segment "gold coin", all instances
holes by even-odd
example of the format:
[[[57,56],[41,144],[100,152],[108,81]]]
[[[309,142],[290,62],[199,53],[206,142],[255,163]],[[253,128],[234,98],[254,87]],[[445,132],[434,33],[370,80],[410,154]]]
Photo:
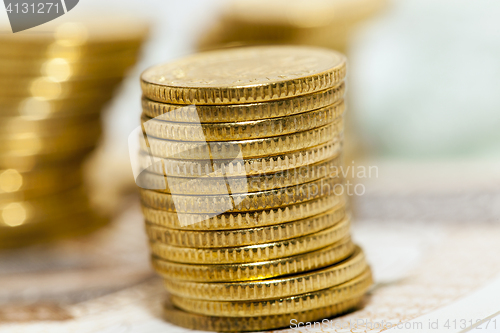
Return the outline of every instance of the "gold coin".
[[[222,301],[213,301],[192,299],[180,297],[172,295],[171,300],[174,305],[186,311],[199,314],[211,316],[240,317],[266,316],[300,312],[320,308],[339,303],[346,300],[363,296],[372,284],[373,280],[369,267],[359,276],[343,284],[326,289],[300,295],[292,296],[269,300],[257,300],[246,302]]]
[[[301,254],[291,257],[276,259],[263,262],[259,262],[239,264],[191,264],[177,263],[153,257],[152,262],[154,269],[163,277],[167,279],[174,279],[197,282],[233,282],[266,279],[286,275],[301,273],[325,267],[343,260],[353,254],[355,248],[349,237],[348,237],[332,245],[322,249],[307,253]]]
[[[228,212],[216,215],[210,214],[187,214],[164,211],[142,206],[142,210],[146,220],[151,223],[174,229],[191,230],[228,230],[253,228],[280,224],[313,216],[345,204],[345,199],[342,197],[339,203],[339,197],[335,195],[331,195],[293,205],[286,206],[265,210],[241,212]]]
[[[343,179],[335,174],[334,176],[317,180],[312,182],[288,187],[258,192],[238,194],[214,195],[184,195],[160,193],[150,190],[140,190],[141,199],[143,204],[148,207],[169,211],[183,213],[213,213],[217,214],[227,212],[248,211],[268,209],[291,205],[329,195],[334,194],[338,194],[339,203],[343,192]]]
[[[95,113],[94,115],[84,115],[86,114],[70,117],[56,118],[52,119],[48,118],[37,119],[33,117],[17,116],[19,117],[4,117],[0,118],[0,136],[7,136],[15,134],[36,132],[38,134],[46,134],[57,133],[68,128],[80,127],[87,122],[93,121],[96,123],[100,121],[99,114]]]
[[[333,209],[319,215],[309,218],[264,227],[230,230],[196,231],[172,229],[148,223],[146,225],[146,230],[150,240],[174,246],[180,246],[192,248],[205,248],[228,247],[262,244],[298,237],[314,233],[328,228],[336,224],[344,218],[346,213],[344,204],[340,204]]]
[[[67,149],[56,151],[38,151],[34,148],[31,152],[25,150],[14,152],[11,151],[4,154],[0,154],[0,168],[5,169],[21,169],[25,170],[40,167],[46,167],[55,163],[65,163],[79,159],[85,159],[95,148],[98,143],[83,143],[77,145],[83,145],[83,147],[71,147],[71,149]]]
[[[88,80],[61,81],[60,82],[48,77],[37,77],[35,78],[20,78],[4,80],[0,80],[0,95],[6,97],[30,97],[50,99],[68,97],[74,94],[82,94],[96,92],[111,91],[122,81],[122,77]]]
[[[24,156],[34,154],[42,155],[54,153],[61,153],[76,150],[95,145],[100,138],[101,128],[100,122],[91,121],[84,124],[80,124],[80,127],[73,127],[61,128],[60,133],[49,135],[38,134],[33,132],[29,133],[23,133],[12,135],[2,138],[4,144],[0,148],[0,159],[4,159],[8,160],[11,156],[19,155]]]
[[[143,115],[141,119],[143,132],[150,136],[169,140],[192,141],[221,141],[244,140],[278,136],[300,132],[328,125],[335,121],[343,114],[345,107],[343,99],[339,103],[309,112],[284,117],[241,122],[203,124],[197,123],[182,123],[165,121],[160,117],[153,119]]]
[[[0,57],[41,58],[83,58],[116,52],[121,52],[131,49],[138,49],[148,32],[148,25],[144,22],[140,22],[136,20],[125,20],[121,18],[108,18],[104,20],[95,20],[84,22],[50,22],[38,27],[19,32],[14,35],[10,33],[0,34],[0,43],[3,47],[0,51]]]
[[[295,313],[271,316],[237,317],[219,317],[198,315],[178,309],[169,302],[165,303],[164,308],[164,316],[167,321],[178,326],[194,330],[206,331],[227,332],[261,331],[282,328],[290,328],[292,318],[298,321],[296,323],[303,322],[304,323],[318,321],[345,313],[358,307],[362,301],[364,297],[355,297],[326,307],[305,311],[300,311]]]
[[[47,58],[33,59],[29,60],[16,58],[6,58],[0,59],[0,75],[10,77],[10,76],[23,77],[36,77],[40,76],[50,78],[56,81],[65,81],[91,77],[100,77],[98,78],[123,76],[126,70],[135,63],[137,57],[135,52],[129,52],[106,55],[102,56],[76,60],[60,58]]]
[[[0,105],[2,105],[2,112],[0,115],[0,121],[3,121],[3,117],[14,117],[18,116],[35,120],[44,119],[65,118],[86,115],[94,115],[99,113],[102,107],[112,96],[112,91],[105,90],[96,93],[76,94],[69,96],[58,98],[13,97],[2,97],[0,94]]]
[[[88,210],[88,204],[85,193],[81,188],[78,188],[67,191],[26,201],[22,199],[18,200],[8,200],[0,202],[0,228],[13,228],[32,223],[41,223],[53,219],[66,216],[72,213]]]
[[[290,169],[276,173],[258,176],[222,177],[214,177],[182,178],[170,176],[167,177],[149,172],[142,172],[136,180],[139,187],[146,189],[153,189],[158,192],[180,194],[218,194],[237,193],[250,193],[292,186],[309,182],[322,178],[339,174],[340,167],[342,162],[342,156],[336,158],[310,165],[303,166],[295,169]]]
[[[340,154],[342,146],[341,137],[327,143],[301,150],[281,155],[267,156],[248,159],[214,160],[210,159],[202,160],[183,160],[154,157],[143,152],[139,157],[141,169],[155,174],[179,177],[229,177],[259,175],[259,176],[267,173],[274,173],[292,169],[297,169],[329,159]]]
[[[316,250],[323,248],[340,240],[349,234],[350,224],[350,219],[346,218],[333,226],[321,231],[311,234],[290,239],[273,242],[269,243],[234,247],[208,248],[194,248],[174,246],[158,242],[150,242],[152,254],[159,258],[175,262],[183,263],[202,264],[229,264],[261,262],[276,259],[288,257]]]
[[[368,267],[365,256],[361,248],[356,246],[355,251],[352,256],[341,262],[315,271],[273,279],[225,283],[220,282],[216,283],[189,282],[181,280],[165,279],[164,284],[169,293],[181,297],[196,299],[219,301],[243,301],[260,300],[278,298],[309,293],[314,291],[326,289],[348,281],[363,273]]]
[[[88,211],[77,212],[62,218],[55,218],[38,223],[30,223],[21,225],[14,228],[4,228],[0,227],[0,248],[13,248],[62,239],[65,238],[85,235],[105,225],[108,221],[99,217],[87,210]]]
[[[153,118],[160,117],[161,120],[176,122],[211,123],[238,122],[249,121],[290,116],[322,108],[336,103],[343,98],[345,91],[345,84],[341,83],[333,88],[328,89],[314,93],[296,97],[267,102],[258,103],[227,105],[187,105],[169,104],[156,102],[143,97],[142,102],[143,113],[147,116]]]
[[[231,160],[237,158],[249,158],[273,155],[286,154],[295,151],[309,148],[329,142],[336,139],[339,140],[343,132],[343,119],[341,118],[332,124],[306,131],[274,137],[235,141],[195,142],[178,141],[166,140],[148,137],[146,145],[141,140],[142,150],[150,152],[150,154],[157,157],[178,159],[197,160],[197,159],[206,160],[214,159]]]
[[[289,46],[267,46],[222,50],[196,54],[168,64],[153,67],[145,71],[141,76],[143,93],[147,98],[162,102],[177,104],[238,104],[260,102],[280,99],[303,95],[327,89],[335,86],[344,80],[346,59],[343,55],[334,51],[311,47]]]
[[[4,201],[17,196],[26,199],[32,198],[38,196],[50,194],[69,189],[77,186],[83,182],[82,168],[80,164],[72,163],[68,165],[42,169],[25,172],[15,169],[0,169],[0,202]]]

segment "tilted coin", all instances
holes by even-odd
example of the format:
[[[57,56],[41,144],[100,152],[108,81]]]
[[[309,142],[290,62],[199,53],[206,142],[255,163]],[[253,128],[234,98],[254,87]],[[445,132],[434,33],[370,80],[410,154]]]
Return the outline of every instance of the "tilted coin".
[[[354,245],[348,237],[330,246],[319,250],[290,257],[271,260],[263,262],[259,262],[239,264],[191,264],[177,263],[153,257],[152,262],[154,269],[163,277],[167,279],[178,279],[186,281],[201,282],[227,282],[246,281],[260,279],[264,279],[287,275],[295,274],[325,267],[343,260],[352,255],[355,249]]]
[[[317,232],[328,228],[336,224],[346,216],[345,207],[343,203],[326,212],[309,218],[269,226],[253,228],[229,230],[197,231],[173,229],[153,224],[146,223],[146,230],[150,240],[174,246],[201,248],[230,247],[261,244],[299,237]]]
[[[156,257],[175,262],[183,263],[204,264],[225,264],[248,263],[260,262],[293,256],[323,248],[340,240],[349,234],[350,224],[350,219],[346,218],[335,225],[324,230],[311,234],[295,238],[262,244],[232,247],[208,248],[194,248],[174,246],[159,242],[151,242],[150,245],[152,252]]]
[[[142,108],[145,115],[152,118],[160,117],[162,120],[175,122],[214,123],[255,121],[256,120],[290,116],[322,108],[334,104],[343,99],[346,84],[342,83],[332,88],[310,94],[284,99],[266,102],[245,104],[221,105],[183,105],[162,103],[150,100],[144,97],[142,99]]]
[[[269,299],[293,296],[329,288],[343,283],[353,279],[367,269],[368,265],[363,251],[357,246],[352,256],[341,262],[318,270],[290,276],[272,279],[241,282],[232,282],[228,283],[192,282],[180,280],[168,279],[164,279],[164,284],[169,293],[181,297],[196,299],[219,301],[248,301]]]
[[[158,138],[170,140],[191,141],[221,141],[244,140],[271,137],[300,132],[324,126],[329,124],[341,117],[346,107],[342,99],[339,103],[312,111],[284,117],[241,122],[217,123],[208,124],[192,123],[182,123],[166,121],[160,116],[156,118],[150,118],[143,115],[141,119],[143,132],[150,136]]]
[[[145,189],[153,189],[159,192],[165,193],[184,194],[218,194],[237,193],[247,193],[263,191],[272,189],[292,186],[309,182],[326,177],[330,177],[339,173],[343,157],[339,156],[338,157],[314,164],[308,165],[271,174],[265,174],[260,176],[220,177],[206,177],[190,178],[169,176],[167,177],[153,173],[147,172],[142,172],[136,180],[136,184]]]
[[[339,155],[342,147],[342,135],[336,139],[323,144],[285,154],[244,159],[238,158],[227,160],[214,160],[210,159],[200,160],[188,160],[161,158],[155,157],[144,152],[140,155],[139,160],[141,169],[155,174],[182,177],[227,177],[260,175],[268,173],[274,173],[292,169],[298,169]]]
[[[141,141],[141,150],[148,151],[152,156],[166,158],[196,160],[197,159],[206,160],[215,159],[230,160],[238,158],[248,158],[272,155],[286,154],[298,150],[310,148],[340,138],[343,132],[344,123],[342,118],[331,124],[306,131],[274,137],[234,141],[192,142],[167,140],[151,137],[147,137],[147,142]]]
[[[284,314],[310,310],[324,307],[350,299],[363,296],[372,284],[373,282],[370,269],[366,269],[361,275],[340,285],[329,288],[300,295],[292,296],[269,300],[258,300],[246,302],[200,300],[180,297],[172,295],[171,300],[174,305],[186,311],[209,316],[245,317],[260,316],[264,316]]]
[[[335,174],[334,176],[313,181],[308,183],[282,188],[258,192],[237,194],[215,195],[189,195],[169,194],[141,189],[140,194],[142,203],[148,207],[181,213],[213,213],[217,214],[227,212],[260,210],[273,208],[295,204],[306,201],[333,194],[338,194],[339,202],[343,193],[343,185],[344,179]]]
[[[145,71],[141,76],[143,93],[147,98],[158,101],[176,104],[237,104],[267,101],[280,99],[303,95],[323,90],[339,84],[345,77],[345,58],[342,54],[330,50],[311,47],[289,46],[264,46],[221,50],[197,54],[163,65],[153,67]]]
[[[143,206],[142,210],[146,220],[151,223],[174,229],[191,230],[227,230],[253,228],[280,224],[313,216],[345,204],[345,198],[340,198],[336,195],[329,195],[297,204],[265,210],[238,212],[228,212],[220,214],[191,214],[171,212],[163,210],[159,210]]]
[[[195,330],[206,331],[229,332],[260,331],[290,327],[290,323],[293,318],[298,322],[312,322],[340,315],[356,308],[362,301],[364,297],[357,297],[334,304],[330,304],[329,306],[306,311],[301,311],[294,313],[271,316],[233,317],[220,317],[199,315],[184,311],[175,307],[169,302],[166,303],[163,310],[165,319],[169,322],[182,327]]]

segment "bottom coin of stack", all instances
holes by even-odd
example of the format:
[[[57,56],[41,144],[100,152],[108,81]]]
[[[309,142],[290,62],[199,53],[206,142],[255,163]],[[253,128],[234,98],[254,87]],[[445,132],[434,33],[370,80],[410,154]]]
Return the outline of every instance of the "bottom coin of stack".
[[[166,319],[181,326],[200,330],[233,331],[254,331],[289,326],[291,320],[316,320],[341,314],[356,307],[372,283],[371,272],[362,250],[350,241],[351,220],[342,186],[341,162],[343,133],[345,58],[337,52],[315,48],[293,47],[257,47],[210,52],[149,69],[142,75],[143,101],[141,161],[144,168],[138,178],[154,268],[164,279],[171,300],[165,306]],[[239,99],[259,99],[258,103],[238,103]],[[190,101],[202,105],[194,107],[187,105]]]
[[[0,139],[3,143],[0,147],[0,248],[17,247],[68,236],[81,235],[102,226],[106,221],[93,213],[84,184],[83,165],[86,158],[99,142],[101,131],[100,113],[105,103],[111,99],[114,90],[123,79],[127,71],[136,61],[141,43],[147,31],[147,26],[143,24],[132,24],[126,20],[115,19],[102,25],[92,20],[85,22],[50,23],[41,27],[14,34],[0,34]]]

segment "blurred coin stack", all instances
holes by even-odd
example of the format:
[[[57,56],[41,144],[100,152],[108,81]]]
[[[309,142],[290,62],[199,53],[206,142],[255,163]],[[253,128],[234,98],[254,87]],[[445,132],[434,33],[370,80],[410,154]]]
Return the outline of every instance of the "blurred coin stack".
[[[356,307],[371,284],[371,273],[361,249],[350,240],[350,222],[340,169],[343,132],[345,57],[337,52],[319,48],[270,46],[232,49],[202,53],[149,69],[142,74],[143,104],[142,129],[144,138],[139,159],[142,171],[138,178],[154,268],[163,277],[171,298],[164,308],[167,320],[187,328],[220,331],[253,331],[289,326],[291,318],[304,322],[338,315]]]
[[[114,90],[122,80],[128,68],[136,62],[139,49],[147,31],[146,26],[117,20],[105,24],[64,23],[60,25],[46,25],[15,34],[7,32],[0,35],[0,133],[2,144],[0,148],[0,248],[19,246],[69,235],[78,235],[102,225],[103,221],[92,214],[83,182],[82,165],[85,158],[97,145],[101,132],[100,112],[105,103],[111,98]]]

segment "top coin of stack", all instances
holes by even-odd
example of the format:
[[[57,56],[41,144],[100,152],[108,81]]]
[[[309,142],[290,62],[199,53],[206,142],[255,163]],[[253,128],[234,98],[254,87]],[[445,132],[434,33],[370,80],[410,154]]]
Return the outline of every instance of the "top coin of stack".
[[[362,250],[352,243],[349,234],[350,219],[342,186],[343,180],[339,171],[343,132],[345,57],[336,51],[309,47],[271,46],[234,49],[202,53],[146,70],[142,75],[143,105],[142,125],[144,137],[141,156],[143,171],[138,178],[154,268],[164,279],[174,305],[165,304],[166,319],[189,328],[222,331],[245,331],[271,329],[289,325],[290,319],[313,320],[339,314],[356,307],[371,283],[371,275]]]
[[[114,90],[137,59],[140,46],[147,33],[147,25],[111,18],[104,23],[87,22],[50,23],[24,32],[0,34],[0,135],[3,143],[0,150],[0,247],[19,246],[70,234],[79,234],[103,224],[91,213],[83,186],[82,165],[84,159],[97,145],[101,131],[100,112],[103,106],[112,96]]]

